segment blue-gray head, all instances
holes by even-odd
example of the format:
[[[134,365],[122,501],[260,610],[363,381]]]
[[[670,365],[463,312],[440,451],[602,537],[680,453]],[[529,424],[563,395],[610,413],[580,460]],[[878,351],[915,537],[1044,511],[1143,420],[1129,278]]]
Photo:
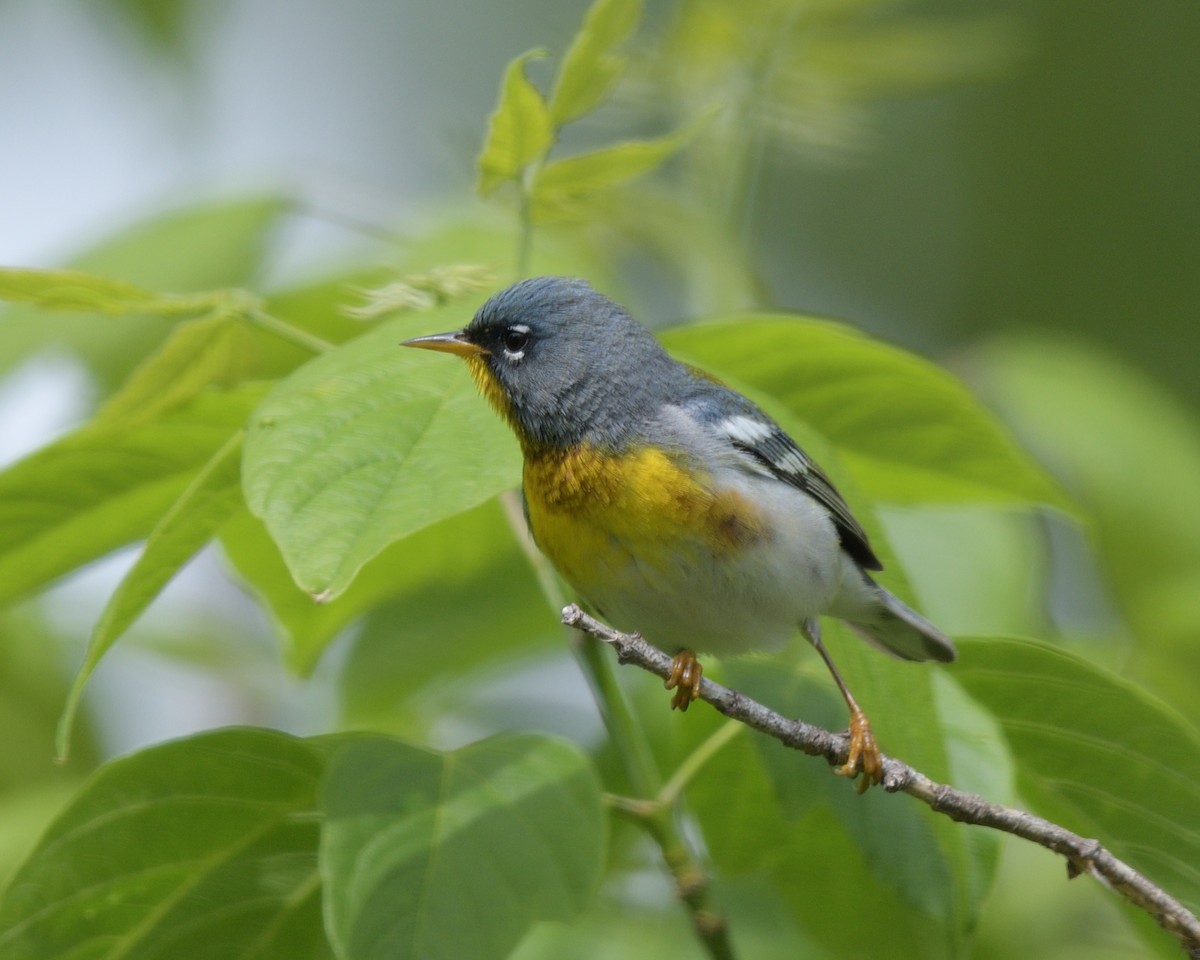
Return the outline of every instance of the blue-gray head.
[[[615,446],[623,444],[626,432],[658,407],[653,401],[682,371],[646,329],[634,320],[625,309],[578,278],[540,277],[521,281],[492,296],[462,331],[407,340],[405,345],[455,353],[465,357],[485,396],[509,421],[525,447],[562,447],[584,440]]]

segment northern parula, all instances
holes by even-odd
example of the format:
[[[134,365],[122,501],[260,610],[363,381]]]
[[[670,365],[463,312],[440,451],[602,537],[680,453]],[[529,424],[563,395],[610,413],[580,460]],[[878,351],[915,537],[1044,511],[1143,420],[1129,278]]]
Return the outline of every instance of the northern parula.
[[[851,751],[841,775],[864,774],[860,789],[882,777],[882,760],[870,725],[821,642],[818,617],[824,613],[844,620],[868,641],[904,659],[952,661],[956,649],[943,633],[877,583],[868,572],[882,569],[865,532],[827,476],[782,429],[753,402],[716,380],[675,360],[626,310],[578,278],[542,277],[521,281],[491,297],[463,330],[406,340],[405,345],[464,356],[481,391],[514,430],[524,455],[523,490],[527,521],[535,543],[573,588],[606,619],[676,653],[669,688],[675,688],[673,706],[684,710],[699,691],[701,672],[693,651],[725,655],[780,649],[799,628],[824,659],[850,710]]]

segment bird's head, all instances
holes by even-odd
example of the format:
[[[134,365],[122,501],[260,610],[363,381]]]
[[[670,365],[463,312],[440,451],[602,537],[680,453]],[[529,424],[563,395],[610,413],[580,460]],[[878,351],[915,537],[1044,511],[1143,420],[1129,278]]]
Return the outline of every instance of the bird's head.
[[[406,346],[449,352],[466,358],[476,382],[491,403],[510,423],[526,447],[562,447],[590,436],[617,443],[622,427],[644,401],[647,384],[668,374],[673,364],[655,338],[620,306],[582,280],[562,277],[539,277],[519,282],[492,296],[463,330],[406,340]]]

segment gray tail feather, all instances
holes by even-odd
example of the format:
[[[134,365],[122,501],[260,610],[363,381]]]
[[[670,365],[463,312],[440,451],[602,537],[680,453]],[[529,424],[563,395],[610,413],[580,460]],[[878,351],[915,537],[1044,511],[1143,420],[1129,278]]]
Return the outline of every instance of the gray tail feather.
[[[849,622],[849,626],[869,643],[905,660],[950,662],[956,659],[957,652],[951,640],[934,625],[882,587],[874,585],[878,593],[879,605],[876,618],[870,622]]]

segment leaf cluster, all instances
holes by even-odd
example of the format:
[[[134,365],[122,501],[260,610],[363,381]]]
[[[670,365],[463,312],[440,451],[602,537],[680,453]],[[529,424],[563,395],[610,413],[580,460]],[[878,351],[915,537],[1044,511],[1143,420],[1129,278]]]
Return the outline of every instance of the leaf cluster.
[[[695,130],[694,124],[656,139],[625,142],[559,159],[549,157],[565,126],[594,111],[607,99],[625,64],[619,49],[636,27],[641,13],[641,0],[599,0],[589,10],[583,26],[563,58],[548,98],[527,78],[528,63],[547,56],[546,50],[532,50],[514,59],[507,68],[496,107],[489,120],[487,136],[478,160],[480,194],[486,197],[506,183],[515,187],[523,217],[533,222],[584,218],[606,199],[611,190],[655,170],[688,142]]]

